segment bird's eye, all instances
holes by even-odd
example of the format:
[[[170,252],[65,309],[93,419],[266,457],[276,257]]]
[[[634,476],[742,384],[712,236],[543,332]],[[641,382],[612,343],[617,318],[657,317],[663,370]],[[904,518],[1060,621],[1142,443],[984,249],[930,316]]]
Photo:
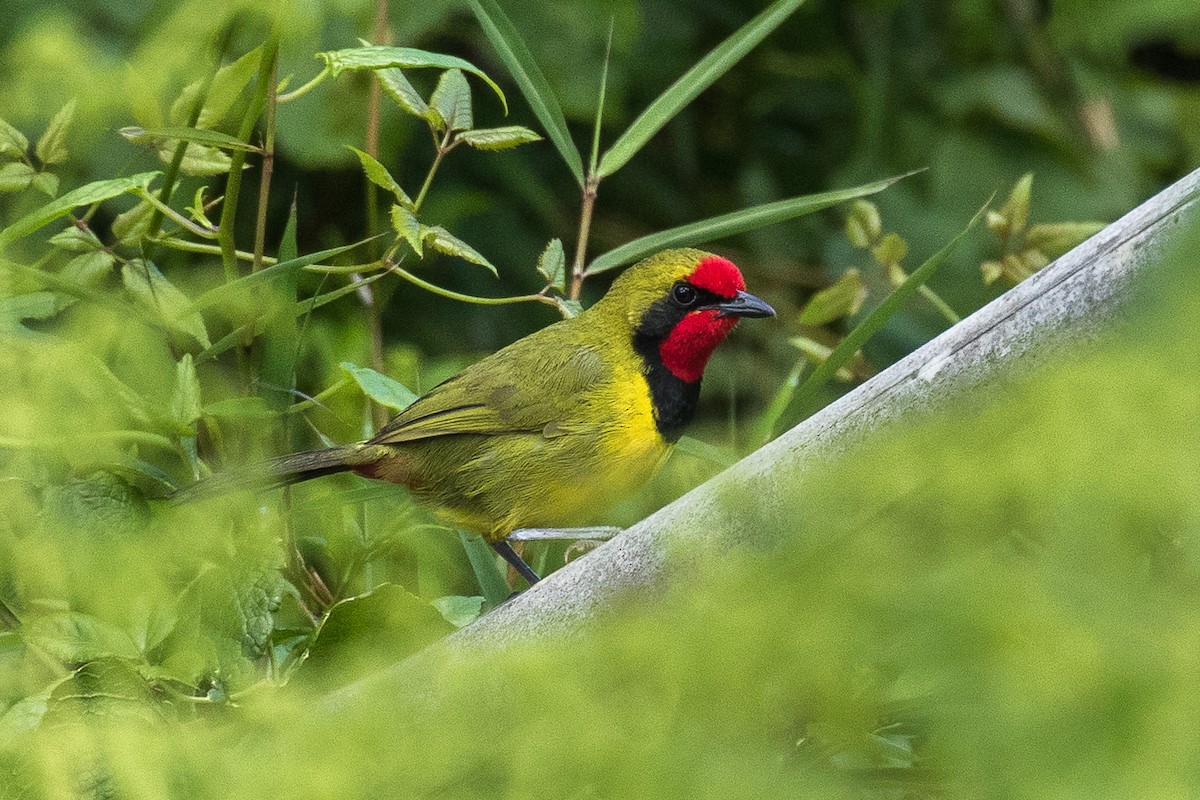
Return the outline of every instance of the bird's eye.
[[[683,306],[689,306],[695,303],[698,298],[696,289],[692,286],[686,283],[680,282],[673,287],[672,294],[674,301]]]

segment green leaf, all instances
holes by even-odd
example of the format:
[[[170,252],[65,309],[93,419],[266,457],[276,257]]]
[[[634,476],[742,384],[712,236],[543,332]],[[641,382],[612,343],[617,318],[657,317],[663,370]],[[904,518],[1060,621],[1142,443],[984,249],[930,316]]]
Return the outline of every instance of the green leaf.
[[[203,319],[184,293],[167,280],[153,263],[140,259],[136,259],[124,264],[121,271],[123,284],[138,303],[152,312],[169,328],[189,335],[205,348],[211,346]]]
[[[469,5],[498,55],[517,83],[519,88],[580,186],[584,185],[583,161],[572,141],[562,109],[550,86],[519,33],[495,0],[468,0]]]
[[[275,418],[275,412],[262,397],[255,396],[235,397],[210,403],[204,406],[202,415],[232,420],[253,420],[271,418]]]
[[[402,411],[417,399],[417,395],[397,381],[370,368],[358,366],[350,362],[342,362],[339,366],[356,381],[363,393],[380,404],[396,411]]]
[[[432,605],[442,614],[443,618],[457,628],[461,628],[469,624],[479,617],[485,597],[480,596],[443,596],[432,601]]]
[[[37,173],[35,169],[23,162],[9,162],[0,167],[0,192],[9,192],[22,191],[28,188]]]
[[[130,209],[118,215],[112,225],[112,233],[121,243],[129,243],[137,240],[149,232],[149,225],[155,210],[154,206],[148,201],[142,200]]]
[[[430,98],[430,105],[437,110],[445,128],[454,131],[465,131],[473,128],[473,118],[470,88],[463,73],[455,68],[442,73]]]
[[[393,204],[390,211],[391,221],[394,229],[410,246],[419,258],[423,258],[424,251],[421,235],[421,225],[414,215],[406,208],[397,204]]]
[[[602,272],[640,259],[667,248],[693,245],[744,232],[809,214],[851,199],[878,193],[913,172],[853,188],[797,197],[755,206],[639,238],[596,258],[587,269],[588,275]]]
[[[497,128],[470,130],[459,134],[457,138],[472,147],[480,150],[491,151],[509,149],[528,142],[540,141],[542,137],[530,129],[520,126],[507,126]]]
[[[495,552],[480,536],[459,530],[458,534],[473,570],[478,584],[489,607],[495,607],[506,601],[511,592],[506,579],[504,568],[498,562],[498,557]]]
[[[54,315],[58,310],[57,298],[54,293],[45,291],[37,291],[24,294],[0,298],[0,320],[8,322],[18,322],[28,319],[46,319]]]
[[[679,452],[710,463],[722,468],[726,468],[736,463],[737,458],[728,451],[697,439],[684,435],[676,443],[674,449]]]
[[[858,269],[850,267],[837,282],[813,295],[800,314],[798,322],[805,325],[820,326],[841,318],[854,315],[860,310],[867,297],[867,288]]]
[[[419,118],[428,119],[429,106],[400,70],[397,68],[375,69],[375,75],[383,90],[396,102],[399,107],[408,113]]]
[[[65,144],[67,132],[73,119],[77,103],[73,98],[61,108],[51,120],[46,130],[35,146],[35,153],[43,164],[56,164],[66,161],[68,154]]]
[[[73,190],[23,217],[16,222],[0,231],[0,248],[29,234],[55,219],[65,215],[78,206],[89,205],[146,187],[160,173],[156,171],[136,174],[128,177],[104,180],[91,183]]]
[[[193,310],[202,310],[208,308],[221,301],[238,296],[248,288],[257,284],[271,281],[288,276],[307,266],[320,262],[357,248],[369,240],[365,240],[320,251],[296,258],[280,262],[257,272],[253,272],[209,290],[196,299],[193,305]]]
[[[358,156],[365,174],[371,182],[394,195],[399,204],[408,209],[412,208],[413,202],[383,164],[367,153],[351,146],[347,146]]]
[[[421,231],[422,241],[437,252],[458,257],[487,269],[498,279],[498,270],[483,255],[467,244],[439,226],[422,226]]]
[[[564,291],[565,285],[566,258],[561,239],[553,238],[548,244],[538,259],[537,268],[538,272],[545,278],[547,285],[556,287],[559,291]]]
[[[174,146],[180,140],[210,146],[215,148],[260,153],[262,148],[242,141],[234,136],[216,131],[197,128],[182,127],[144,128],[136,126],[128,126],[117,131],[130,142],[141,144],[161,145],[165,140],[173,152]]]
[[[248,52],[235,61],[217,70],[208,89],[201,112],[195,124],[199,128],[210,128],[220,123],[236,102],[248,83],[258,70],[261,51],[260,47]],[[172,105],[169,114],[171,122],[180,125],[186,124],[192,111],[197,96],[204,84],[204,78],[186,86]]]
[[[597,174],[601,177],[607,176],[619,169],[667,123],[698,95],[724,74],[794,12],[805,0],[778,0],[711,51],[657,98],[630,126],[601,158]]]
[[[219,149],[188,141],[179,169],[183,174],[199,177],[207,177],[229,173],[232,166],[232,159]],[[163,139],[156,149],[160,159],[165,164],[172,163],[177,145]]]
[[[82,663],[111,656],[130,659],[138,658],[140,654],[136,645],[126,633],[92,616],[78,612],[66,611],[32,618],[22,627],[22,635],[30,645],[46,653],[56,660],[69,665]]]
[[[177,364],[175,384],[170,405],[170,416],[184,428],[189,428],[202,416],[202,409],[200,393],[201,389],[194,363],[191,354],[185,353]]]
[[[316,57],[325,61],[332,76],[336,78],[341,72],[367,69],[372,70],[391,68],[431,68],[456,69],[475,75],[484,81],[496,94],[501,101],[506,115],[508,110],[505,95],[491,78],[471,63],[456,57],[409,48],[373,45],[364,47],[317,53]]]
[[[115,258],[111,253],[101,250],[79,254],[66,263],[60,273],[61,278],[73,284],[90,289],[97,288],[112,269],[115,263]]]
[[[798,389],[789,406],[793,418],[802,418],[808,414],[809,408],[820,390],[837,371],[846,365],[861,348],[937,270],[965,235],[972,230],[984,214],[982,209],[971,220],[966,227],[946,245],[917,268],[902,285],[892,292],[839,342],[832,352],[808,377]]]
[[[103,244],[90,228],[82,228],[75,225],[71,225],[49,239],[48,243],[65,251],[77,253],[85,253],[103,249]]]
[[[1060,255],[1072,249],[1104,228],[1106,224],[1099,222],[1065,222],[1061,223],[1047,223],[1035,224],[1028,229],[1024,242],[1027,247],[1037,249],[1048,255],[1055,256]]]
[[[0,155],[20,158],[24,156],[28,147],[28,140],[23,134],[4,120],[0,118]]]
[[[44,171],[34,176],[31,184],[33,188],[52,198],[57,196],[59,185],[59,178],[52,173]]]

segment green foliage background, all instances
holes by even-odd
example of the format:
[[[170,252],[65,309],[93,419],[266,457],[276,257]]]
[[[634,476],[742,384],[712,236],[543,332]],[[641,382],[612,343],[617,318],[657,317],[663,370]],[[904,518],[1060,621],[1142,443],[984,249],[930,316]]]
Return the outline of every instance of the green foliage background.
[[[315,794],[342,796],[1061,796],[1195,793],[1196,667],[1197,367],[1190,326],[1200,305],[1187,264],[1198,241],[1184,236],[1145,295],[1143,313],[1092,353],[995,395],[983,414],[943,420],[882,443],[797,490],[791,515],[754,521],[772,547],[730,555],[652,605],[623,608],[585,640],[427,662],[408,693],[336,690],[438,639],[508,592],[488,551],[435,527],[397,491],[355,480],[318,482],[293,491],[290,506],[247,495],[173,510],[155,499],[167,484],[193,479],[197,454],[217,468],[283,448],[360,438],[373,424],[353,371],[372,362],[368,314],[352,293],[301,318],[297,389],[323,400],[281,413],[294,400],[247,386],[236,359],[196,360],[194,320],[165,331],[102,300],[137,295],[137,278],[108,274],[95,296],[78,302],[18,271],[0,269],[0,791],[18,797]],[[886,228],[903,234],[916,264],[942,247],[989,196],[1034,171],[1033,221],[1113,219],[1200,161],[1200,39],[1192,2],[911,2],[811,0],[603,184],[593,228],[593,255],[653,231],[780,198],[847,187],[927,166],[876,197]],[[64,103],[78,102],[57,174],[62,189],[163,167],[153,152],[114,133],[153,118],[204,71],[207,45],[239,7],[246,15],[227,43],[226,61],[261,44],[269,29],[255,3],[89,1],[14,5],[0,36],[0,117],[35,141]],[[889,276],[842,235],[843,212],[825,212],[716,243],[780,311],[778,324],[743,327],[711,366],[696,435],[730,457],[754,444],[762,415],[796,363],[794,335],[830,343],[889,290]],[[588,142],[610,19],[613,33],[603,131],[606,144],[697,59],[761,9],[741,2],[529,2],[503,3],[555,89],[577,142]],[[496,154],[467,152],[447,158],[422,214],[485,253],[501,276],[432,254],[413,271],[451,290],[494,297],[539,291],[535,260],[552,236],[574,245],[579,189],[547,141]],[[358,241],[369,231],[361,166],[369,79],[347,74],[280,108],[267,252],[283,254],[292,196],[299,255]],[[541,303],[481,308],[434,296],[390,276],[374,284],[384,308],[384,371],[417,392],[556,316]],[[394,43],[467,58],[502,84],[512,112],[474,83],[479,124],[540,126],[466,9],[433,2],[392,8]],[[313,53],[350,47],[371,33],[374,4],[343,0],[283,12],[279,74],[300,85],[319,69]],[[979,266],[1003,246],[982,235],[967,238],[930,284],[961,315],[1003,290],[983,283]],[[866,347],[853,378],[885,366],[946,326],[934,305],[912,301]],[[412,195],[433,157],[423,126],[384,104],[380,159]],[[864,309],[819,326],[801,324],[801,306],[853,266],[872,298]],[[159,251],[154,259],[186,303],[224,280],[219,257]],[[658,483],[614,514],[631,521],[711,474],[716,464],[681,453]],[[60,274],[65,256],[44,246],[59,223],[4,249],[4,260]],[[0,195],[0,229],[48,200],[32,189]],[[223,299],[208,322],[214,341],[252,298]],[[301,297],[347,285],[346,275],[301,274]],[[89,222],[103,237],[132,198],[106,202]],[[237,224],[239,247],[254,237],[254,202],[242,203]],[[564,562],[561,546],[529,552],[540,569]],[[585,303],[603,291],[604,275],[585,284]],[[410,74],[427,95],[437,76]],[[322,263],[362,263],[349,252]]]

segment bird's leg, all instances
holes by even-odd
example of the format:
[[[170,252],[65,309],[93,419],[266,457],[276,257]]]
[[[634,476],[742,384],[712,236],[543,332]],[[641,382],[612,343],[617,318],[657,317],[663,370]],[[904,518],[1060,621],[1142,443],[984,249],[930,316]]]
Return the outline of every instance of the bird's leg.
[[[619,527],[609,526],[597,526],[595,527],[561,528],[528,528],[515,530],[507,538],[511,541],[606,541],[612,538],[623,530]]]
[[[505,540],[489,542],[492,548],[504,558],[531,586],[541,579],[522,558],[512,548]]]

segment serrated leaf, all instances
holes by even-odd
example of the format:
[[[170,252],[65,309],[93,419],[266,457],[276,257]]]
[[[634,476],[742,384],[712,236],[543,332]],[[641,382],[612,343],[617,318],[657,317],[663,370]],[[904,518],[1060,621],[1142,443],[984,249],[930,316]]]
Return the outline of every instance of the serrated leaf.
[[[579,301],[561,297],[554,297],[553,299],[564,319],[570,319],[576,317],[582,310],[582,305]]]
[[[200,395],[201,389],[194,363],[191,354],[185,353],[177,364],[175,385],[173,390],[170,407],[171,417],[183,427],[188,428],[203,415]]]
[[[491,78],[471,63],[456,57],[424,51],[418,49],[378,45],[318,53],[316,57],[325,61],[332,76],[337,77],[342,71],[367,69],[374,70],[390,68],[429,68],[456,69],[476,75],[491,87],[501,101],[506,115],[508,110],[505,95]]]
[[[473,117],[470,88],[464,75],[460,70],[452,69],[442,73],[430,98],[430,105],[437,109],[447,129],[454,131],[465,131],[473,128]]]
[[[518,31],[494,0],[469,0],[469,5],[501,60],[512,75],[535,115],[547,131],[551,140],[579,185],[583,186],[585,181],[582,159],[571,138],[562,108],[548,82]]]
[[[498,278],[498,271],[483,255],[467,244],[439,226],[421,226],[421,239],[426,245],[443,254],[455,256],[488,269],[494,276]]]
[[[168,327],[189,335],[205,348],[211,345],[203,319],[197,311],[192,310],[193,305],[186,295],[166,279],[154,264],[141,259],[136,259],[124,264],[121,271],[123,284],[136,301],[156,315]]]
[[[115,264],[115,258],[112,254],[101,250],[79,254],[67,262],[60,273],[61,278],[75,284],[89,289],[97,287],[109,273]]]
[[[446,620],[457,628],[461,628],[469,624],[479,617],[485,598],[481,596],[445,596],[433,600],[432,604]]]
[[[150,221],[154,213],[154,206],[144,199],[130,209],[118,215],[112,225],[112,233],[121,243],[127,243],[137,240],[148,233]]]
[[[2,119],[0,119],[0,155],[20,158],[25,154],[28,147],[28,140],[20,131]]]
[[[878,193],[913,172],[853,188],[792,198],[752,207],[642,237],[598,257],[587,268],[588,275],[602,272],[637,260],[671,247],[689,246],[756,229],[818,211],[844,201]]]
[[[31,186],[49,197],[57,196],[59,185],[59,177],[49,172],[43,171],[34,176]]]
[[[237,150],[247,152],[261,152],[261,147],[247,143],[233,136],[216,131],[198,128],[184,127],[143,128],[138,126],[128,126],[117,131],[128,141],[139,144],[153,144],[161,150],[168,145],[172,153],[178,141],[185,141],[220,149]]]
[[[9,192],[22,191],[29,187],[37,171],[23,162],[11,162],[0,166],[0,192]]]
[[[365,395],[386,407],[401,412],[417,399],[417,395],[399,382],[370,368],[358,366],[350,362],[342,362],[339,366],[353,378]]]
[[[228,173],[232,165],[232,159],[219,149],[193,142],[187,142],[184,156],[179,169],[188,176],[206,177]],[[177,144],[165,139],[156,147],[160,160],[167,165],[172,162]]]
[[[422,238],[422,227],[417,219],[409,210],[397,204],[393,204],[390,211],[390,216],[393,227],[400,236],[407,242],[418,257],[423,259],[424,249]]]
[[[850,267],[835,283],[813,295],[800,314],[798,321],[805,325],[819,326],[857,313],[865,302],[868,292],[858,269]]]
[[[130,659],[138,658],[140,654],[134,641],[122,631],[92,616],[78,612],[66,611],[33,618],[22,627],[22,635],[28,643],[64,664],[78,664],[111,656]]]
[[[196,122],[198,128],[211,128],[221,122],[258,69],[262,47],[250,51],[232,63],[217,70],[210,85],[200,114]],[[171,106],[169,117],[173,125],[187,125],[197,96],[204,83],[202,79],[186,86]]]
[[[36,230],[57,218],[67,214],[76,207],[96,203],[148,186],[151,181],[161,173],[157,171],[136,174],[128,177],[96,181],[73,190],[23,217],[16,222],[0,231],[0,248]]]
[[[601,158],[597,173],[601,177],[608,176],[620,168],[666,124],[697,96],[725,73],[793,13],[805,0],[777,0],[706,55],[657,98],[646,109],[626,130]]]
[[[77,253],[84,253],[102,249],[103,244],[90,228],[82,228],[75,225],[71,225],[49,239],[48,243],[65,251]]]
[[[384,91],[394,100],[401,109],[414,116],[425,119],[430,107],[408,80],[401,70],[397,68],[376,69],[375,75]]]
[[[507,126],[496,128],[471,130],[462,132],[457,138],[475,149],[490,151],[509,149],[528,142],[540,141],[542,137],[530,129],[520,126]]]
[[[561,240],[555,237],[549,243],[538,259],[537,268],[539,272],[545,279],[548,285],[553,286],[563,292],[565,285],[566,256]]]
[[[399,204],[411,210],[413,206],[412,200],[393,177],[384,165],[369,154],[351,146],[347,146],[357,155],[367,178],[373,183],[393,195]]]
[[[1104,228],[1106,224],[1098,222],[1035,223],[1028,230],[1024,239],[1026,246],[1037,249],[1048,255],[1058,256],[1072,249]]]
[[[73,98],[61,108],[51,120],[46,130],[35,146],[35,153],[43,164],[56,164],[66,161],[68,154],[65,144],[66,136],[74,116],[77,103]]]

